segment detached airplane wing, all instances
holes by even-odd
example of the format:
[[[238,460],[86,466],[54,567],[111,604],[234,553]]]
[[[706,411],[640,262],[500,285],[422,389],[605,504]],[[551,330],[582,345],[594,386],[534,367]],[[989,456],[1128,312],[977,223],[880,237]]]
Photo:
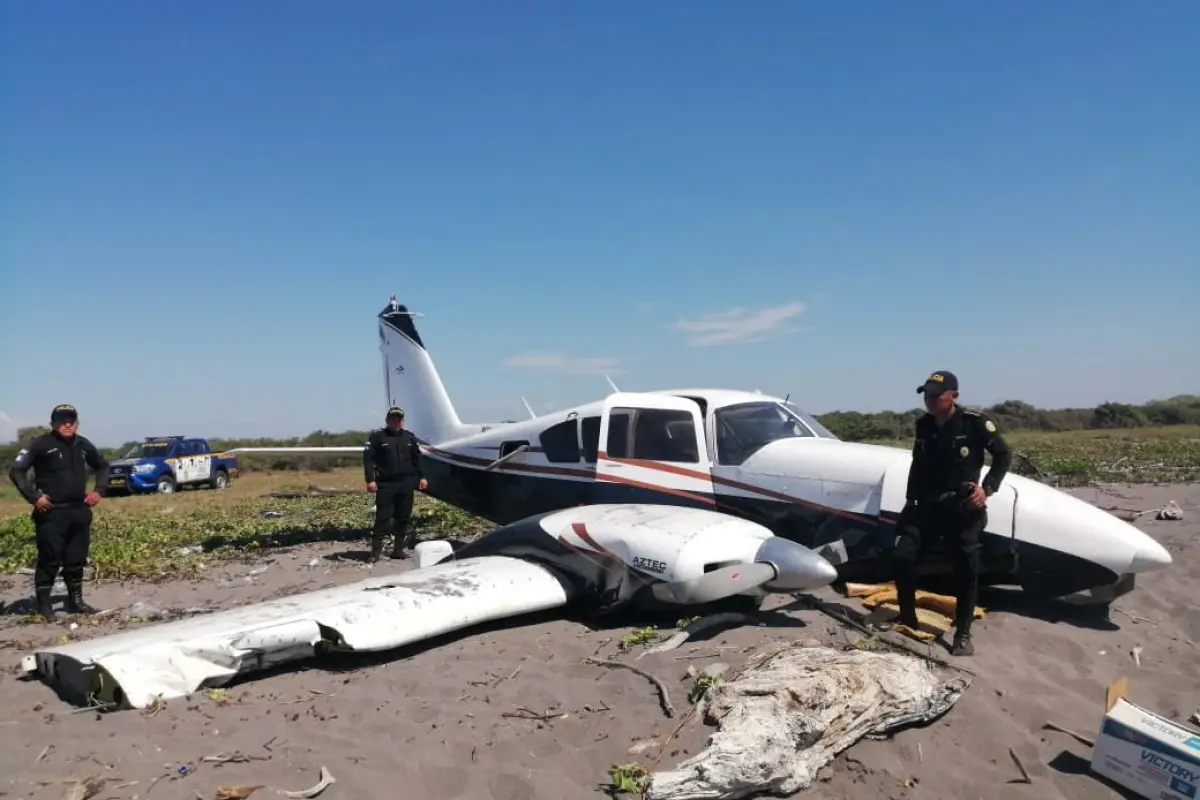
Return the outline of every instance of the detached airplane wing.
[[[376,577],[349,585],[288,597],[94,639],[42,649],[25,659],[25,670],[40,673],[48,683],[55,684],[74,702],[110,703],[142,709],[158,699],[180,698],[207,687],[221,686],[237,676],[316,655],[318,648],[366,652],[389,650],[485,622],[563,606],[571,599],[567,589],[548,569],[533,563],[505,556],[484,556],[440,563],[396,575]]]

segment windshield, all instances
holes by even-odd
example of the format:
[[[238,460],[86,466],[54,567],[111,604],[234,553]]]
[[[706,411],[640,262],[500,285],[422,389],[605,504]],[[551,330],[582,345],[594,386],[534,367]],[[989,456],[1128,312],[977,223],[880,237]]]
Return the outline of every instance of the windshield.
[[[729,465],[740,464],[762,447],[780,439],[793,438],[835,437],[815,420],[792,406],[771,401],[746,403],[719,409],[714,413],[717,441],[717,455],[719,463]]]
[[[820,423],[816,418],[805,412],[793,403],[785,402],[782,404],[798,417],[816,433],[817,437],[821,438],[838,439],[836,435]]]
[[[133,459],[140,458],[160,458],[165,457],[169,454],[171,446],[171,442],[151,442],[135,446],[124,455],[123,458]]]

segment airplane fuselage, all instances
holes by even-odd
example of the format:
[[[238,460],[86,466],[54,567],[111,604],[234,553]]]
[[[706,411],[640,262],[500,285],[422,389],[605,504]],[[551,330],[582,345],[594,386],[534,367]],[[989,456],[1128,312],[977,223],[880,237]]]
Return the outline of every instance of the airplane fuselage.
[[[614,394],[602,401],[426,447],[424,464],[432,496],[500,524],[565,507],[603,503],[661,503],[713,509],[763,524],[775,534],[817,550],[837,566],[842,580],[882,580],[890,577],[888,557],[896,538],[895,523],[901,511],[911,458],[908,451],[882,446],[842,442],[798,409],[766,395],[720,390]],[[983,544],[984,583],[1015,583],[1030,591],[1056,596],[1099,587],[1127,591],[1131,583],[1124,576],[1161,564],[1165,552],[1141,532],[1089,504],[1025,477],[1010,474],[988,504],[989,520]],[[925,573],[948,572],[948,561],[935,552],[923,563]]]

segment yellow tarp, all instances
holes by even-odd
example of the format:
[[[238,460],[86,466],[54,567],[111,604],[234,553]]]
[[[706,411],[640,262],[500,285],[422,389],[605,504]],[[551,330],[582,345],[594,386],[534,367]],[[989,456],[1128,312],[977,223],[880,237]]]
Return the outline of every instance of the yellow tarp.
[[[904,625],[895,625],[894,630],[922,642],[929,642],[952,629],[956,605],[955,597],[919,590],[916,593],[917,616],[922,628],[916,631]],[[882,584],[846,583],[846,597],[860,598],[864,606],[874,609],[882,608],[898,613],[897,591],[893,582]],[[985,615],[985,609],[977,606],[974,610],[974,616],[977,620]]]

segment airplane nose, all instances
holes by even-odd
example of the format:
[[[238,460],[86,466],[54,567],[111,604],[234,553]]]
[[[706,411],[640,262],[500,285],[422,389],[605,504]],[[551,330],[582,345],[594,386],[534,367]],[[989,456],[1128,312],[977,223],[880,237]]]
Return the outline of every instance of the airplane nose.
[[[1169,552],[1158,542],[1146,536],[1134,554],[1130,568],[1130,572],[1137,573],[1153,571],[1170,566],[1173,560]]]
[[[831,584],[837,577],[836,568],[828,561],[814,551],[795,542],[779,537],[772,537],[765,540],[756,553],[755,561],[769,563],[776,569],[776,578],[763,585],[768,591],[796,591],[817,588]]]

